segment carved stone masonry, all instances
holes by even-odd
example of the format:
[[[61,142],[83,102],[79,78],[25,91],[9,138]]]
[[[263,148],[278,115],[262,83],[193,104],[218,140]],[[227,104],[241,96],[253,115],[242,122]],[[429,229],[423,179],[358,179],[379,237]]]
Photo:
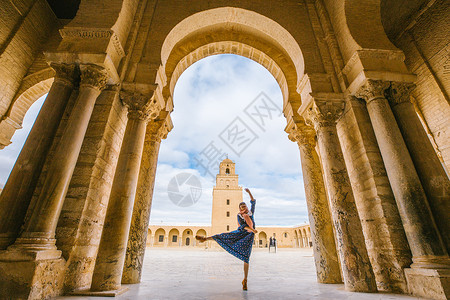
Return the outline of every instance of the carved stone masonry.
[[[288,138],[292,141],[297,143],[301,146],[306,146],[310,147],[314,150],[316,143],[316,134],[314,130],[311,126],[306,125],[306,123],[296,123],[288,132]]]
[[[385,98],[385,92],[389,87],[391,82],[379,80],[369,80],[371,79],[367,80],[365,84],[360,87],[360,88],[355,94],[356,97],[364,99],[368,103],[373,100],[377,98]]]
[[[141,93],[135,91],[131,91],[121,90],[120,93],[120,97],[123,103],[127,106],[129,111],[128,116],[129,119],[139,119],[147,121],[151,119],[155,119],[158,115],[161,109],[157,103],[156,99],[152,99],[151,95],[145,95]]]
[[[81,75],[81,81],[80,86],[85,85],[87,85],[99,90],[103,90],[106,86],[108,78],[106,70],[104,68],[94,65],[80,65]]]
[[[393,105],[394,105],[410,101],[410,97],[411,91],[417,86],[413,83],[407,82],[391,82],[390,87],[390,88],[386,90],[386,97],[392,106]]]
[[[314,100],[314,105],[307,110],[307,116],[313,125],[316,130],[321,127],[335,126],[336,122],[341,116],[344,110],[345,106],[345,102],[341,100]]]
[[[55,81],[58,81],[64,84],[69,86],[73,86],[75,82],[79,79],[79,70],[75,64],[53,63],[51,63],[51,67],[55,70],[56,74],[55,75]]]

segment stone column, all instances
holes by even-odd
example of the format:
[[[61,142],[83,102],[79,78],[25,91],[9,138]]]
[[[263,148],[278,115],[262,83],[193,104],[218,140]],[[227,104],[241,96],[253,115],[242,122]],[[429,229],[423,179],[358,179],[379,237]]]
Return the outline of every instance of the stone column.
[[[387,98],[390,104],[391,108],[411,157],[428,200],[433,215],[442,238],[446,247],[447,253],[450,251],[450,219],[448,215],[450,211],[450,181],[418,117],[414,107],[410,100],[410,92],[416,86],[410,83],[392,82],[390,87],[387,91]]]
[[[365,103],[361,99],[351,96],[346,99],[346,110],[336,126],[347,169],[360,219],[368,253],[373,269],[377,283],[378,291],[408,293],[406,280],[403,269],[411,264],[411,255],[393,193],[387,175]]]
[[[121,91],[120,95],[125,104],[129,107],[128,120],[114,178],[98,252],[92,280],[91,291],[120,291],[123,268],[124,264],[136,190],[138,182],[138,178],[144,143],[147,123],[150,113],[153,113],[149,104],[150,96],[140,94]]]
[[[168,132],[172,129],[169,112],[163,111],[157,119],[148,123],[145,137],[144,148],[141,162],[131,225],[129,234],[125,261],[122,278],[122,283],[125,284],[139,283],[141,278],[143,262],[146,247],[151,206],[159,151],[161,139],[166,139]]]
[[[42,190],[37,198],[34,208],[24,226],[22,232],[13,245],[9,246],[7,250],[0,253],[0,271],[4,276],[4,280],[0,279],[0,297],[6,295],[15,295],[19,298],[45,298],[57,295],[62,290],[65,263],[61,256],[61,251],[56,249],[55,240],[55,231],[61,209],[76,162],[94,105],[97,97],[106,84],[106,71],[99,67],[92,65],[81,65],[81,81],[79,93],[67,122],[67,126],[56,148],[43,183]]]
[[[297,142],[299,147],[300,152],[307,206],[312,238],[317,279],[319,283],[342,283],[340,271],[340,267],[337,255],[335,241],[330,213],[323,180],[319,158],[315,150],[315,133],[312,128],[302,124],[300,128],[294,128],[289,134],[290,139]]]
[[[43,184],[42,191],[37,199],[34,209],[24,226],[23,231],[20,236],[16,241],[14,245],[26,249],[56,249],[55,242],[55,231],[58,219],[66,192],[74,169],[93,108],[96,100],[101,91],[106,86],[106,72],[99,67],[91,65],[80,66],[81,72],[81,78],[80,89],[78,97],[70,115],[67,126],[56,149]]]
[[[367,80],[356,93],[357,97],[365,99],[372,124],[399,211],[412,254],[413,263],[410,269],[405,269],[409,290],[416,295],[436,298],[438,294],[443,295],[449,291],[448,287],[450,274],[449,269],[450,265],[448,255],[435,225],[426,196],[407,148],[385,95],[386,89],[390,86],[389,82],[374,80]],[[444,270],[445,275],[440,274],[438,270]]]
[[[368,256],[363,235],[360,221],[355,203],[340,144],[337,136],[336,123],[343,111],[344,104],[342,100],[320,100],[314,99],[313,107],[309,108],[307,113],[314,125],[317,135],[317,140],[322,162],[327,189],[329,197],[331,213],[335,229],[336,237],[338,245],[337,249],[340,257],[343,278],[346,290],[361,292],[376,292],[377,290],[374,274]]]
[[[29,205],[46,157],[52,144],[55,135],[66,106],[74,87],[74,83],[78,78],[78,72],[75,65],[58,64],[52,63],[51,66],[56,72],[55,79],[18,158],[2,192],[0,195],[0,249],[5,249],[15,241]]]

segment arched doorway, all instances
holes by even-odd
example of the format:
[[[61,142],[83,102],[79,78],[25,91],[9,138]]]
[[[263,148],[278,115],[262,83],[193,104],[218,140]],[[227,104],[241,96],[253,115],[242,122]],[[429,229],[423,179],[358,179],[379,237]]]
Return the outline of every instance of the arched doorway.
[[[165,231],[163,228],[159,228],[159,229],[155,231],[154,240],[153,246],[158,246],[162,247],[165,246],[167,241],[165,240],[167,239]]]
[[[263,248],[268,246],[267,243],[267,234],[263,231],[261,231],[258,236],[258,246],[259,248]]]
[[[178,229],[174,228],[169,231],[169,235],[168,246],[181,246],[180,238]]]
[[[185,246],[190,246],[190,247],[194,246],[193,241],[193,233],[192,229],[188,228],[184,230],[182,236],[182,245]]]

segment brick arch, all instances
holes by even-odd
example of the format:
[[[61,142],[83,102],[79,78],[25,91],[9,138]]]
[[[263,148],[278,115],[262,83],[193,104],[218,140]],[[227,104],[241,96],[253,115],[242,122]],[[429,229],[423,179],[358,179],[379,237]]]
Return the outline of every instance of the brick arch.
[[[7,111],[0,120],[0,130],[1,134],[0,139],[0,150],[3,146],[11,143],[10,140],[17,129],[21,129],[22,127],[23,120],[28,110],[32,104],[49,91],[54,79],[55,71],[49,67],[45,69],[29,75],[24,78],[20,87]]]
[[[265,67],[273,76],[278,83],[282,92],[285,103],[288,102],[289,94],[288,84],[283,72],[277,63],[269,56],[262,51],[258,49],[236,41],[218,41],[220,42],[211,43],[203,45],[191,52],[178,62],[172,74],[170,82],[170,94],[173,95],[174,89],[177,81],[183,72],[192,64],[206,57],[214,55],[227,53],[228,54],[234,54],[249,58]]]
[[[179,244],[180,234],[179,230],[177,228],[173,228],[169,231],[168,236],[168,245],[174,246]],[[176,235],[177,237],[177,242],[174,243],[172,240],[173,239],[173,235]]]
[[[398,50],[389,40],[382,25],[381,18],[381,0],[360,0],[358,1],[348,0],[342,1],[326,1],[328,11],[336,33],[341,51],[345,61],[348,61],[357,50],[366,49],[391,50]]]
[[[298,107],[301,101],[297,88],[306,72],[323,72],[322,63],[318,57],[309,53],[305,60],[297,40],[283,27],[271,19],[256,12],[239,8],[221,7],[196,13],[179,22],[166,36],[161,48],[161,66],[156,77],[157,88],[156,95],[163,99],[171,99],[176,82],[182,72],[195,62],[207,56],[223,53],[237,54],[253,60],[261,64],[272,74],[279,84],[283,94],[283,108],[289,103],[294,107]]]

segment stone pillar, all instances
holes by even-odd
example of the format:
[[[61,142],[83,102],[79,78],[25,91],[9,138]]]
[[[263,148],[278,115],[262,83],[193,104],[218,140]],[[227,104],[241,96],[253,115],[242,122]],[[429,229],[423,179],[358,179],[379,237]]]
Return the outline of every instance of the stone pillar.
[[[387,91],[387,98],[390,104],[391,108],[411,157],[428,200],[433,215],[442,238],[446,247],[447,253],[450,251],[450,219],[448,215],[450,211],[450,182],[446,172],[437,155],[418,117],[414,107],[410,100],[410,92],[416,85],[409,83],[392,82],[390,87]]]
[[[58,64],[52,63],[51,66],[56,72],[55,79],[40,111],[4,188],[0,196],[0,249],[5,249],[14,242],[18,234],[20,227],[23,222],[46,157],[52,144],[55,135],[66,106],[74,87],[74,83],[78,78],[78,73],[75,65]]]
[[[372,124],[399,211],[412,254],[413,263],[410,269],[405,269],[409,290],[415,295],[434,298],[447,297],[449,292],[450,275],[448,255],[435,225],[426,196],[409,153],[388,102],[384,95],[391,83],[383,81],[367,80],[356,93],[357,97],[365,99]]]
[[[151,207],[158,157],[161,139],[165,139],[172,127],[169,112],[163,111],[157,119],[148,123],[145,137],[144,148],[141,162],[131,225],[129,234],[125,261],[122,278],[122,283],[125,284],[139,283],[141,278],[143,262],[145,253],[148,233],[148,229]]]
[[[66,262],[66,267],[64,289],[65,293],[89,289],[91,285],[92,275],[94,268],[113,180],[127,121],[127,110],[120,99],[118,86],[110,85],[102,91],[96,101],[83,142],[79,157],[63,204],[56,231],[56,245]]]
[[[317,141],[321,157],[330,205],[331,213],[334,224],[343,277],[346,290],[361,292],[376,292],[377,290],[374,274],[369,259],[367,252],[360,222],[344,160],[337,134],[336,127],[336,122],[342,113],[344,105],[343,101],[339,100],[320,100],[314,99],[313,107],[309,108],[307,113],[314,125],[317,135]]]
[[[395,200],[372,127],[365,103],[355,97],[348,97],[345,111],[337,125],[337,130],[360,219],[368,253],[373,269],[377,283],[378,290],[383,291],[407,293],[408,291],[403,269],[411,264],[411,255]]]
[[[21,245],[20,247],[35,249],[56,249],[55,244],[55,230],[59,215],[68,186],[74,169],[93,108],[96,100],[101,91],[106,86],[106,72],[101,68],[94,66],[80,66],[81,70],[81,81],[79,94],[68,121],[68,124],[58,145],[43,184],[42,191],[37,200],[34,210],[25,225],[22,233],[16,241],[15,245]]]
[[[337,255],[335,241],[330,213],[323,180],[319,158],[315,150],[315,133],[312,128],[302,124],[300,128],[294,128],[289,134],[290,139],[297,142],[299,147],[302,167],[304,184],[310,225],[312,238],[317,279],[319,283],[342,283],[340,271],[340,267]]]
[[[122,275],[126,252],[128,238],[131,222],[133,207],[138,180],[139,171],[143,149],[147,123],[150,113],[154,113],[148,104],[150,97],[137,93],[132,93],[121,91],[120,95],[125,104],[129,107],[128,120],[114,178],[98,252],[92,280],[91,291],[97,292],[106,291],[115,291],[120,292]]]
[[[35,206],[24,226],[21,235],[7,250],[0,254],[0,273],[5,274],[4,281],[0,281],[0,293],[13,294],[21,298],[36,297],[45,298],[58,294],[62,288],[64,271],[64,261],[61,257],[61,251],[56,249],[55,240],[55,230],[63,202],[76,162],[94,105],[97,97],[106,84],[106,71],[99,67],[92,65],[81,65],[81,81],[79,94],[67,123],[67,126],[57,146]]]

